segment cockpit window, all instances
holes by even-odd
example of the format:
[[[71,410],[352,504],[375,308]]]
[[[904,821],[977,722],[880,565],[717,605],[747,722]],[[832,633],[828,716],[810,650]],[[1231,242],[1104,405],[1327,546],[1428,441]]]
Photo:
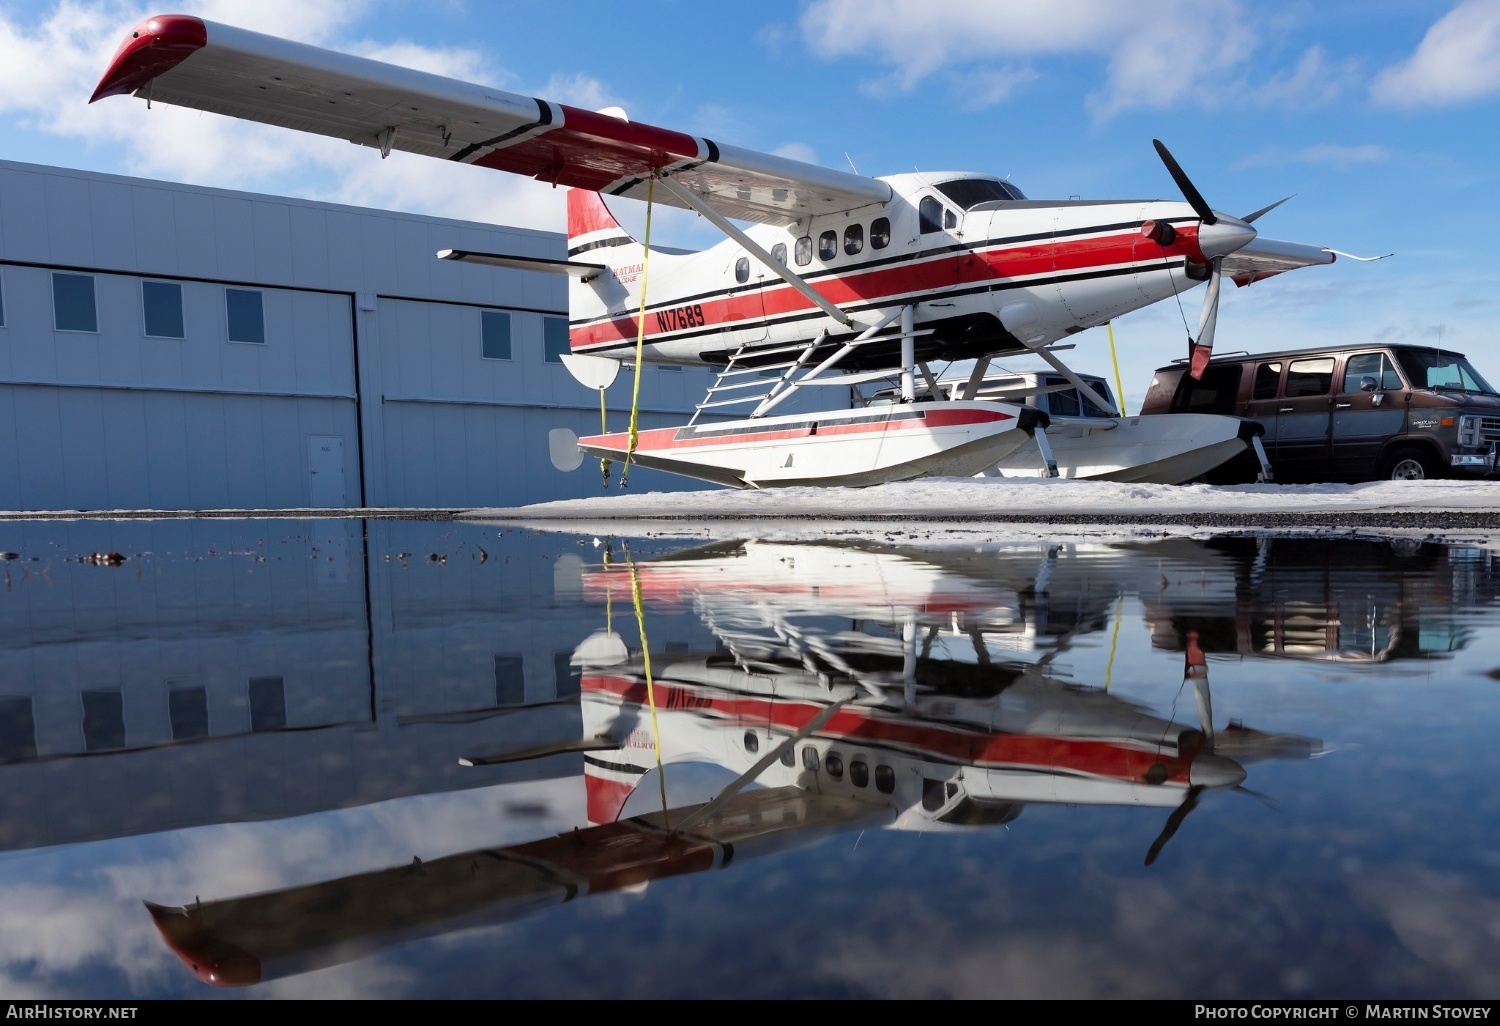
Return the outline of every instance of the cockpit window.
[[[960,179],[938,184],[936,188],[963,210],[971,209],[981,203],[1025,199],[1019,190],[1005,182],[992,179]]]

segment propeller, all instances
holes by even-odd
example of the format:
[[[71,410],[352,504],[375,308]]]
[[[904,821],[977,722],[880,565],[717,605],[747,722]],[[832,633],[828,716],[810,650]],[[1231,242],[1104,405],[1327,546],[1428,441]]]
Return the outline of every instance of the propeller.
[[[1215,213],[1166,147],[1160,140],[1152,139],[1155,149],[1182,194],[1199,218],[1200,226],[1198,236],[1199,248],[1210,261],[1208,285],[1196,338],[1189,336],[1189,378],[1200,379],[1211,355],[1219,304],[1223,257],[1241,248],[1255,237],[1255,231],[1248,224],[1286,200],[1280,200],[1242,219],[1224,218],[1221,227],[1221,217]],[[1214,226],[1220,226],[1218,231],[1208,232]]]
[[[1184,680],[1192,684],[1201,729],[1189,729],[1182,731],[1178,738],[1179,756],[1193,760],[1195,767],[1200,756],[1214,757],[1216,748],[1206,657],[1201,648],[1197,630],[1188,629],[1185,648]],[[1196,807],[1208,783],[1191,782],[1182,801],[1169,815],[1161,831],[1149,848],[1144,861],[1144,866],[1151,866],[1185,819]]]

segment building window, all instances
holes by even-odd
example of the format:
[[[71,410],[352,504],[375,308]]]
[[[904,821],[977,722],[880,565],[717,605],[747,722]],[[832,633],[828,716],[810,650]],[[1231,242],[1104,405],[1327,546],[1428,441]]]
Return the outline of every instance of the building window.
[[[555,693],[557,698],[562,699],[576,697],[580,694],[580,674],[572,665],[572,650],[555,652],[554,657]]]
[[[251,724],[251,732],[279,730],[286,726],[286,707],[283,677],[251,677],[248,683]]]
[[[523,659],[519,653],[504,653],[494,656],[495,674],[495,705],[499,707],[516,706],[525,704],[525,691]]]
[[[870,244],[873,249],[883,249],[889,244],[891,227],[889,218],[881,217],[872,221],[870,232]]]
[[[856,255],[862,251],[864,243],[864,230],[861,224],[855,223],[847,226],[844,233],[844,250],[847,255]]]
[[[169,716],[173,740],[181,740],[205,737],[209,735],[206,687],[176,687],[169,690]]]
[[[480,312],[481,320],[482,355],[484,359],[499,360],[511,360],[511,332],[510,315],[499,311],[485,310]]]
[[[97,332],[98,328],[93,276],[54,272],[52,277],[55,329],[64,331]]]
[[[568,320],[557,317],[546,317],[543,322],[544,336],[544,358],[546,362],[562,363],[561,356],[570,353]]]
[[[145,336],[151,337],[179,339],[185,338],[181,285],[176,283],[151,281],[142,281],[141,286]]]
[[[820,234],[818,245],[818,255],[821,260],[826,261],[834,259],[837,253],[837,232],[830,230]]]
[[[812,253],[812,240],[808,235],[797,239],[795,244],[794,257],[795,263],[799,266],[805,266],[811,261]]]
[[[228,342],[265,344],[265,335],[262,293],[257,290],[226,288],[225,293],[228,333]]]
[[[0,699],[0,763],[5,763],[31,760],[36,758],[35,726],[32,700],[29,696]]]
[[[86,750],[91,752],[123,748],[125,744],[125,728],[123,716],[123,698],[120,689],[88,690],[82,692],[83,710],[83,727]]]

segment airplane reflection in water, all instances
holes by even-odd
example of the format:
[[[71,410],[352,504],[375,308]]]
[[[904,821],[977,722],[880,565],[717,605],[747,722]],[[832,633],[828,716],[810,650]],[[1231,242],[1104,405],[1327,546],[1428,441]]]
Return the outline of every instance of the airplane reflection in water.
[[[1073,589],[1083,603],[1062,616],[1073,625],[1057,635],[1045,597],[1049,575],[1068,572],[1054,550],[952,556],[950,566],[889,548],[751,541],[707,546],[651,561],[609,560],[583,569],[582,592],[621,621],[639,595],[642,633],[649,639],[651,615],[696,614],[718,640],[711,652],[630,651],[620,634],[600,629],[580,644],[582,737],[569,743],[474,756],[467,763],[491,765],[583,750],[589,827],[523,844],[478,850],[279,891],[175,907],[147,903],[164,940],[207,984],[242,986],[359,958],[404,941],[521,918],[569,900],[725,866],[841,832],[879,827],[930,832],[984,829],[1012,822],[1032,803],[1145,806],[1168,811],[1144,861],[1150,865],[1206,791],[1240,788],[1256,759],[1309,759],[1323,750],[1315,739],[1214,724],[1205,661],[1195,646],[1184,659],[1184,685],[1197,697],[1198,720],[1180,723],[1118,694],[1065,679],[1053,663],[1076,635],[1106,626],[1100,609],[1132,586],[1099,570],[1129,571],[1141,561],[1127,551],[1091,567],[1093,587]],[[704,762],[735,778],[709,801],[669,802],[673,776]]]

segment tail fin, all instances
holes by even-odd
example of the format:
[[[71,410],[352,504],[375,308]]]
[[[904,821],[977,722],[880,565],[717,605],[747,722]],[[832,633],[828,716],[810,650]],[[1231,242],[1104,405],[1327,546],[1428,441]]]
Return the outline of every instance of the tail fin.
[[[570,258],[592,250],[632,244],[635,240],[625,231],[604,204],[599,193],[588,190],[574,188],[568,190],[567,202],[568,253]]]

